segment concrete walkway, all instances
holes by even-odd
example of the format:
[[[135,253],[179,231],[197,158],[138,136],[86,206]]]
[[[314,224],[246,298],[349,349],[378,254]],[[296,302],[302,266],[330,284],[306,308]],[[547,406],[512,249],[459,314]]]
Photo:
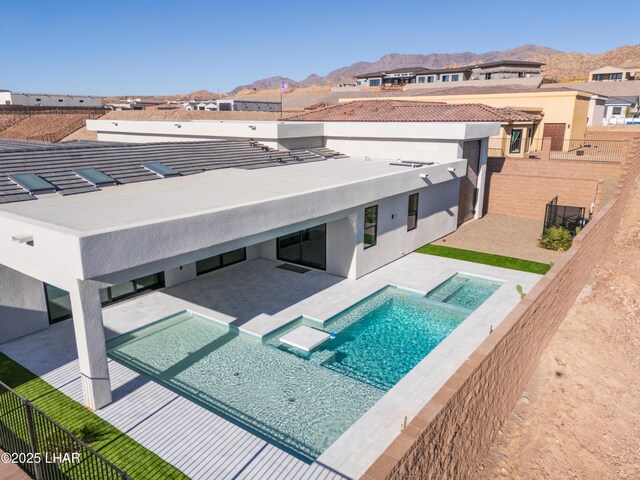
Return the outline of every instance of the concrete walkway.
[[[537,246],[537,242],[542,232],[543,220],[492,214],[488,214],[481,219],[470,221],[462,225],[453,233],[434,242],[434,244],[512,257],[544,263],[550,263],[556,261],[562,253],[544,249]]]

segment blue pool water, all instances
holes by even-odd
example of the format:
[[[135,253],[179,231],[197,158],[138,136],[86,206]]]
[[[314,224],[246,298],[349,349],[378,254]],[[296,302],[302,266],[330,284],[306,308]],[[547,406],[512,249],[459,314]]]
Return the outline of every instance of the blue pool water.
[[[315,459],[464,320],[478,306],[499,287],[500,283],[477,278],[456,275],[426,295],[388,286],[330,319],[322,329],[336,335],[310,353],[282,344],[278,339],[301,324],[320,329],[318,323],[302,317],[267,337],[264,342],[239,330],[186,311],[108,341],[109,357],[150,377],[169,388],[195,401],[272,443],[308,461]]]

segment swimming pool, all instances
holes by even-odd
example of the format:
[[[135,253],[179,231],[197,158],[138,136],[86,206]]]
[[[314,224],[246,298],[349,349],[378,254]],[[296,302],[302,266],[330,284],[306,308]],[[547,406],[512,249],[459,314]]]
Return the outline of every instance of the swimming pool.
[[[302,317],[261,340],[225,324],[185,311],[108,341],[108,351],[110,357],[211,410],[283,449],[307,461],[315,459],[464,320],[474,310],[467,306],[481,303],[501,286],[499,282],[458,274],[427,294],[387,286],[330,319],[321,327],[318,322]],[[309,353],[282,343],[279,339],[302,324],[334,333],[334,337]],[[473,302],[467,301],[470,296],[478,297]],[[485,299],[480,302],[479,289]]]

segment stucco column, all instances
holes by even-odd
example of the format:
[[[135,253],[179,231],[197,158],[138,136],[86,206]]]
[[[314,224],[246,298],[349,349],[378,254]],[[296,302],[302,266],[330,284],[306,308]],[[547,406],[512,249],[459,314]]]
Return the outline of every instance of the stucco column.
[[[90,281],[78,281],[76,285],[70,292],[73,320],[84,399],[84,404],[92,410],[97,410],[112,402],[112,397],[107,358],[105,337],[102,319],[102,310],[98,286]]]
[[[484,199],[486,184],[486,174],[488,158],[488,138],[481,139],[478,168],[477,191],[476,202],[474,206],[475,213],[473,218],[478,219],[483,217]]]

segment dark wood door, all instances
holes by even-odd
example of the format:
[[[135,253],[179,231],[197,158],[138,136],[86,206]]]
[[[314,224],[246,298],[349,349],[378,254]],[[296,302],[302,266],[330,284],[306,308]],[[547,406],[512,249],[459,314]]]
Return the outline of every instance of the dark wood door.
[[[543,136],[545,138],[551,138],[551,151],[562,151],[566,128],[566,123],[547,123],[544,125]]]
[[[480,150],[480,141],[468,141],[463,143],[463,158],[467,159],[467,168],[466,175],[460,178],[460,189],[458,209],[458,225],[474,218],[475,210],[475,204],[477,196],[477,188],[479,168]]]

